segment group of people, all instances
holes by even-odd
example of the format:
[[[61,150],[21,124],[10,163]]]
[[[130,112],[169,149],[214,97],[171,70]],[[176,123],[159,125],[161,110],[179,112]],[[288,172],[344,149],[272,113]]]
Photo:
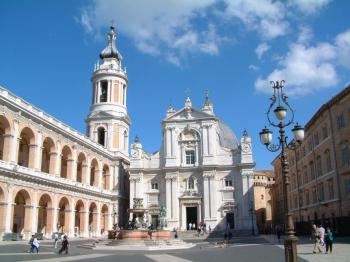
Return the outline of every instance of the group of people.
[[[29,241],[30,249],[29,253],[34,253],[35,250],[37,254],[38,253],[39,253],[40,242],[36,236],[34,235],[33,234],[31,238]],[[67,235],[62,235],[61,247],[58,253],[61,254],[64,252],[66,253],[64,254],[68,254],[68,250],[69,244],[68,240]],[[57,249],[57,246],[59,241],[59,237],[58,233],[55,233],[54,236],[54,248]]]
[[[325,253],[328,254],[328,252],[332,253],[333,241],[334,240],[332,231],[331,231],[330,227],[325,228],[320,224],[317,225],[313,224],[311,238],[312,238],[314,242],[314,247],[313,252],[314,254],[318,250],[319,253],[322,253],[322,246],[326,245],[326,248]]]
[[[200,222],[197,228],[196,223],[189,223],[187,229],[188,230],[197,230],[198,235],[201,234],[207,233],[207,227],[206,223]],[[211,230],[210,224],[209,227],[209,234]]]

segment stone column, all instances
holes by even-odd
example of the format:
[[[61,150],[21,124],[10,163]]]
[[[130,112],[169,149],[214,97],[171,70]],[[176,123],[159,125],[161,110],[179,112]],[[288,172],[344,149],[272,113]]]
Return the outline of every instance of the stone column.
[[[10,161],[14,163],[17,163],[18,157],[18,152],[19,134],[19,122],[18,120],[14,120],[13,123],[13,127],[14,129],[12,142],[9,144],[11,144],[11,148],[9,152],[10,156]]]
[[[83,227],[80,230],[80,235],[83,237],[89,237],[89,212],[87,211],[80,211],[80,225]]]
[[[34,207],[30,205],[24,205],[25,210],[24,217],[24,229],[25,239],[29,239],[31,236],[31,235],[37,230],[33,231],[33,222],[32,224],[33,216],[33,211]]]
[[[217,208],[216,207],[216,194],[215,177],[215,173],[212,173],[212,174],[209,179],[209,191],[210,209],[210,217],[213,219],[216,213]]]
[[[50,152],[49,154],[50,156],[49,171],[50,174],[55,175],[56,173],[57,157],[58,153],[56,152]]]
[[[42,152],[42,132],[40,131],[38,131],[37,136],[36,147],[34,149],[34,168],[36,171],[40,171],[41,170]]]
[[[48,208],[50,207],[46,208],[47,215],[46,226],[46,234],[49,239],[52,235],[52,233],[57,231],[56,228],[55,223],[57,223],[54,218],[55,216],[55,208]],[[57,217],[57,214],[56,215]]]
[[[31,216],[32,216],[31,222],[32,220],[31,228],[31,232],[35,233],[36,231],[37,233],[38,223],[38,218],[39,206],[37,206],[38,200],[38,191],[34,191],[32,195],[31,196],[33,205],[32,212]],[[26,217],[25,219],[27,219]]]
[[[74,214],[73,210],[64,210],[65,214],[65,223],[64,227],[65,229],[65,233],[67,233],[68,237],[74,237]]]
[[[210,201],[209,194],[210,191],[209,186],[210,188],[209,182],[209,178],[208,174],[203,174],[203,180],[204,186],[203,184],[204,194],[204,219],[206,220],[211,218],[210,209]]]
[[[87,164],[82,164],[82,183],[85,184],[89,184],[90,178],[90,166]]]
[[[7,207],[8,203],[4,201],[0,201],[0,221],[2,221],[2,223],[0,223],[0,235],[1,237],[2,233],[6,232],[6,226],[7,212],[6,214],[7,210]],[[3,223],[4,222],[6,223]]]
[[[73,158],[67,160],[67,179],[74,180],[75,182],[76,178],[76,162]]]
[[[203,152],[203,156],[207,156],[208,154],[208,139],[207,141],[208,135],[207,136],[208,132],[208,126],[204,125],[202,129],[202,136]]]
[[[7,191],[7,200],[5,208],[6,212],[5,219],[5,225],[4,229],[5,233],[10,233],[12,232],[11,227],[12,226],[11,223],[13,215],[14,209],[14,203],[12,202],[13,192],[13,186],[10,184],[8,184]]]
[[[102,188],[102,168],[97,169],[99,170],[95,170],[95,174],[97,174],[97,179],[95,176],[95,184],[97,185],[94,185],[100,189]]]
[[[11,144],[13,143],[14,137],[12,134],[4,134],[3,137],[4,137],[3,154],[3,160],[6,161],[11,161],[11,157],[12,151],[13,149]]]
[[[168,220],[173,218],[172,201],[172,187],[171,189],[172,178],[170,177],[165,177],[166,181],[166,200],[167,218]]]
[[[101,234],[101,213],[99,205],[98,206],[98,211],[95,213],[97,213],[96,224],[97,222],[96,227],[96,236],[100,236]]]
[[[170,129],[168,126],[166,129],[166,136],[165,134],[166,138],[166,157],[170,157],[171,155],[171,146]]]

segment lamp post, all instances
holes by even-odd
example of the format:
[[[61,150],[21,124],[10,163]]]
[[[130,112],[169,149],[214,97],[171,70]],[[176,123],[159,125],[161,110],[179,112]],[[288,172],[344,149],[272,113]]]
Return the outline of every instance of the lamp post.
[[[267,112],[267,118],[270,125],[279,129],[278,144],[271,144],[272,138],[272,132],[266,127],[259,133],[261,142],[264,144],[269,151],[274,152],[281,150],[280,157],[282,170],[284,201],[285,223],[286,234],[287,236],[284,243],[285,251],[285,261],[290,262],[297,262],[297,237],[295,236],[293,220],[289,205],[289,197],[288,195],[290,184],[289,168],[286,156],[286,151],[289,147],[285,133],[285,128],[293,123],[294,123],[294,111],[289,104],[287,100],[287,96],[283,93],[284,81],[272,81],[270,82],[274,91],[274,93],[271,99],[271,103]],[[294,140],[300,143],[304,140],[304,130],[297,122],[292,131],[294,135]],[[273,111],[277,120],[277,122],[271,119],[272,110],[274,107]],[[288,121],[283,121],[287,116],[289,110],[291,114]]]

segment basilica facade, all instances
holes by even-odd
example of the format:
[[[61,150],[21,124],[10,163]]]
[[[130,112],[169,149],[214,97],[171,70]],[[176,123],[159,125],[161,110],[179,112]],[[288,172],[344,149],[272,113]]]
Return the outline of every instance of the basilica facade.
[[[222,231],[230,229],[236,231],[246,231],[256,227],[254,207],[253,177],[255,164],[253,160],[252,147],[252,141],[247,132],[243,132],[242,137],[238,140],[230,128],[226,125],[214,114],[213,105],[207,96],[201,110],[193,107],[190,98],[186,99],[184,107],[177,111],[171,107],[167,110],[165,119],[162,120],[162,142],[159,151],[155,153],[147,153],[143,148],[140,141],[137,137],[131,146],[130,167],[130,207],[137,203],[137,208],[145,210],[144,222],[155,227],[164,220],[162,216],[166,216],[165,226],[169,229],[185,230],[196,228],[201,224],[205,224],[208,229]],[[130,220],[135,219],[130,215]]]
[[[108,35],[108,46],[101,52],[99,61],[95,66],[92,76],[92,103],[87,120],[87,137],[2,87],[0,89],[0,239],[27,239],[34,233],[50,238],[54,232],[64,233],[71,237],[87,237],[103,235],[117,223],[125,224],[129,190],[127,169],[129,165],[128,146],[130,119],[127,113],[126,98],[128,77],[122,66],[122,57],[115,46],[116,35],[113,25]]]

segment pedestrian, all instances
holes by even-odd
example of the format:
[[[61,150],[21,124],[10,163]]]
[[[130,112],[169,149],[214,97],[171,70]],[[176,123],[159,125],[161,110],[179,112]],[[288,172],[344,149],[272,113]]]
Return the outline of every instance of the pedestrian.
[[[34,236],[33,234],[28,243],[30,245],[30,249],[29,252],[32,253],[33,253],[33,246]]]
[[[325,240],[325,229],[321,224],[320,228],[321,234],[321,245],[324,246],[325,242],[324,244]]]
[[[55,232],[54,235],[54,248],[57,249],[57,245],[58,243],[59,237],[57,232]]]
[[[278,225],[276,228],[276,232],[278,240],[278,243],[280,243],[281,236],[282,234],[282,230],[280,226]]]
[[[321,245],[321,240],[322,234],[321,225],[319,224],[316,229],[315,232],[315,239],[313,253],[316,253],[316,250],[318,250],[320,254],[322,252]]]
[[[192,230],[192,225],[193,224],[189,223],[189,230]]]
[[[69,243],[67,239],[67,236],[64,236],[63,238],[61,250],[60,248],[59,253],[60,255],[64,250],[66,255],[67,253],[68,255],[68,249]]]
[[[37,254],[39,251],[39,246],[40,242],[39,241],[35,236],[32,243],[32,247],[33,253],[35,248]]]
[[[333,239],[333,234],[330,228],[331,227],[327,227],[325,237],[326,248],[326,252],[324,253],[328,254],[328,249],[330,253],[332,253]]]

